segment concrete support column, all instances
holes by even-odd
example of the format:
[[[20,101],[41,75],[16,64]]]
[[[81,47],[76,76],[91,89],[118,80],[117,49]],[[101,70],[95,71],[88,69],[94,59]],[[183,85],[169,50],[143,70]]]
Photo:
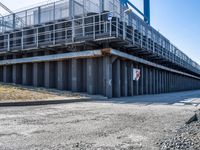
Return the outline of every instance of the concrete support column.
[[[34,63],[33,66],[33,86],[37,87],[41,87],[44,86],[44,63]]]
[[[166,71],[162,70],[162,93],[165,93],[165,72]]]
[[[165,71],[165,93],[167,93],[168,89],[168,73],[169,72]]]
[[[44,63],[40,62],[41,63],[33,63],[33,86],[36,87],[40,87],[44,86]],[[36,56],[39,54],[35,53],[34,56]]]
[[[159,94],[162,93],[162,77],[161,70],[158,71],[158,77],[159,83],[158,87],[159,85]]]
[[[132,63],[128,63],[128,96],[133,96],[134,95],[133,92],[133,64]]]
[[[10,65],[4,65],[3,68],[3,82],[7,83],[11,83],[12,81],[12,66]],[[5,56],[4,59],[5,60],[8,58]]]
[[[67,61],[61,60],[57,62],[57,89],[62,90],[66,89],[66,84],[67,80],[66,77],[67,79],[66,72],[66,68],[67,70],[66,66],[66,62]]]
[[[141,76],[139,82],[139,94],[142,95],[144,94],[144,70],[143,65],[140,66]]]
[[[152,69],[150,68],[148,69],[149,79],[148,78],[149,89],[148,87],[149,92],[147,93],[152,94]]]
[[[156,68],[155,73],[155,87],[156,85],[155,93],[158,94],[159,92],[159,83],[158,74],[158,70]]]
[[[94,60],[92,58],[88,58],[90,59],[87,59],[87,92],[90,94],[95,94],[96,90],[95,92],[95,85],[96,87],[95,83],[96,75],[95,67],[98,67],[96,66],[95,65]]]
[[[17,84],[17,76],[18,74],[17,69],[17,65],[15,63],[12,68],[12,80],[14,84]],[[15,56],[14,54],[13,59],[16,59],[16,55]]]
[[[166,71],[163,71],[163,93],[166,93]]]
[[[45,62],[44,65],[44,71],[45,69],[44,76],[44,86],[47,88],[53,88],[57,87],[55,85],[55,79],[56,81],[55,75],[56,71],[55,62]]]
[[[72,80],[72,90],[73,92],[77,92],[78,90],[78,60],[76,59],[72,59],[71,64],[72,65],[71,70],[72,76],[71,74]]]
[[[5,64],[3,67],[3,82],[6,83],[7,81],[7,66]]]
[[[0,66],[0,82],[3,82],[3,66]]]
[[[121,78],[121,72],[120,61],[118,58],[113,64],[113,69],[112,67],[113,71],[113,96],[116,97],[120,97],[121,95],[121,80],[120,76]]]
[[[21,84],[22,82],[22,68],[21,64],[14,64],[12,70],[12,79],[14,84]]]
[[[149,71],[147,66],[145,66],[145,94],[149,94],[149,72],[147,71]]]
[[[32,68],[32,64],[25,63],[23,64],[22,65],[22,84],[25,85],[32,85],[32,78],[33,74],[32,71],[33,73]]]
[[[121,63],[121,96],[123,96],[127,97],[128,95],[128,83],[127,68],[127,62],[123,61]]]
[[[156,94],[156,85],[155,72],[155,68],[152,68],[152,94]]]
[[[28,81],[27,68],[27,64],[23,63],[25,64],[22,64],[22,83],[23,85],[27,85]]]
[[[169,72],[166,72],[166,91],[168,94],[169,90]]]
[[[113,91],[112,89],[113,85],[112,76],[112,61],[110,57],[109,56],[105,56],[104,58],[103,56],[103,74],[104,72],[103,77],[103,84],[104,96],[109,97],[107,98],[112,98],[113,96],[112,91]]]
[[[173,92],[173,76],[171,72],[170,75],[170,83],[169,88],[170,92]]]
[[[143,69],[143,94],[146,94],[146,66],[144,64]]]

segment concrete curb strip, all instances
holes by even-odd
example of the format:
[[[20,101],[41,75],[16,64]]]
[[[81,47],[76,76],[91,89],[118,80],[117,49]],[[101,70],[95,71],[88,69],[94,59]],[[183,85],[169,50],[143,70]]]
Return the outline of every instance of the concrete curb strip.
[[[88,98],[84,99],[78,99],[62,100],[49,100],[33,101],[26,101],[10,102],[0,102],[0,107],[8,107],[23,106],[33,106],[46,105],[61,104],[73,103],[84,102],[92,101],[92,99]]]

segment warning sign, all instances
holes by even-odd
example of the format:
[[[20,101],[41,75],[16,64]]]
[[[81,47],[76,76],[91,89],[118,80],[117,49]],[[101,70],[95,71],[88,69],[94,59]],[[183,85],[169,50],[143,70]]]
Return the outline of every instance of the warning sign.
[[[138,69],[134,68],[133,71],[133,79],[134,81],[138,81],[140,79],[141,75],[141,71]]]

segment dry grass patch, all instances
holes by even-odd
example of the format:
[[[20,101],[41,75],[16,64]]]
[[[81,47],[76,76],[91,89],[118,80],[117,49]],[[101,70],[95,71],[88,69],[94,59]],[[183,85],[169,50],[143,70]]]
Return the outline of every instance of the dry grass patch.
[[[61,99],[69,97],[75,97],[79,98],[82,97],[78,94],[64,91],[52,90],[41,88],[26,87],[3,84],[0,84],[0,101],[11,100],[40,100],[57,99]]]

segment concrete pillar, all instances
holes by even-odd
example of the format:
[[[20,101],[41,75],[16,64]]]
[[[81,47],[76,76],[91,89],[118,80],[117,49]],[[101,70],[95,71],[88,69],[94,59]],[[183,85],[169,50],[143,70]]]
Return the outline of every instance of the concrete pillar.
[[[0,82],[3,82],[3,66],[0,66]]]
[[[161,70],[161,84],[162,82],[161,87],[161,93],[164,93],[164,72],[165,71]]]
[[[13,74],[12,72],[13,78],[12,76],[13,80],[13,83],[16,84],[21,84],[22,82],[22,65],[20,64],[16,64],[14,65],[13,66]]]
[[[143,65],[143,94],[146,94],[146,67],[147,66]]]
[[[3,82],[8,83],[12,83],[12,66],[10,65],[4,65],[3,68]],[[7,56],[4,56],[4,60],[7,60],[8,59]]]
[[[126,96],[124,97],[128,96],[128,83],[127,68],[127,62],[126,61],[122,61],[121,64],[121,96]]]
[[[173,92],[173,75],[174,74],[170,73],[170,86],[169,84],[170,88],[170,92]]]
[[[144,70],[143,65],[139,65],[141,66],[139,68],[141,72],[141,76],[139,82],[139,94],[142,95],[144,94]]]
[[[78,67],[78,60],[76,59],[72,59],[71,64],[72,65],[71,70],[72,76],[71,74],[72,80],[72,90],[73,92],[77,92],[78,90],[78,69],[77,71]]]
[[[168,76],[166,75],[168,75],[166,70],[165,72],[165,93],[167,93],[168,85],[167,87]]]
[[[118,58],[113,64],[113,69],[112,67],[113,73],[113,96],[116,97],[120,97],[121,95],[121,81],[120,76],[121,72],[120,61]]]
[[[152,93],[155,94],[156,94],[156,85],[155,72],[155,68],[152,68]]]
[[[97,59],[97,63],[96,66],[99,66],[95,69],[97,70],[96,73],[97,78],[95,79],[96,81],[96,85],[97,83],[96,88],[96,94],[104,95],[103,94],[103,58],[101,57],[99,58],[95,58]]]
[[[18,72],[17,71],[17,65],[15,63],[12,68],[12,80],[14,84],[17,84],[17,75],[20,73]],[[15,56],[14,54],[13,59],[16,59],[16,55]]]
[[[67,70],[66,65],[66,61],[62,60],[59,60],[57,63],[57,79],[56,77],[57,81],[57,89],[62,90],[66,89],[66,83],[67,81],[66,76],[67,78],[66,73],[66,68]]]
[[[162,77],[161,70],[159,70],[158,73],[159,87],[159,94],[162,93]]]
[[[148,70],[149,77],[148,82],[149,87],[148,90],[149,90],[148,93],[151,94],[152,94],[152,69],[150,67]]]
[[[133,92],[133,64],[129,62],[128,65],[128,96],[133,96],[134,95]]]
[[[166,71],[163,71],[163,93],[166,93]]]
[[[55,83],[56,77],[55,78],[56,71],[55,62],[45,62],[44,65],[44,71],[45,69],[44,74],[44,86],[47,88],[54,88],[56,87]]]
[[[36,87],[40,87],[44,86],[44,63],[42,62],[38,62],[40,63],[33,63],[33,86]],[[39,54],[35,53],[34,56],[36,56]]]
[[[97,78],[96,74],[95,67],[97,67],[94,61],[94,59],[90,58],[88,59],[87,60],[87,92],[90,94],[95,94],[96,92],[95,88],[96,86],[96,80],[94,79],[97,79],[96,76]]]
[[[158,70],[156,68],[155,73],[155,87],[156,85],[155,93],[158,94],[159,92],[159,83],[158,74]]]
[[[66,80],[66,90],[68,91],[72,91],[72,60],[66,60],[66,78],[65,76]]]
[[[144,85],[145,89],[145,94],[149,94],[149,71],[147,66],[145,66],[145,71],[144,69],[145,73],[145,87]]]
[[[166,93],[170,92],[169,91],[168,84],[169,86],[169,74],[170,73],[166,72]]]
[[[106,56],[104,57],[103,58],[103,81],[104,81],[103,83],[104,95],[109,98],[112,98],[113,97],[112,90],[113,86],[112,75],[112,62],[111,57],[107,56]]]
[[[44,86],[44,63],[40,62],[42,63],[33,63],[33,86],[37,87],[41,87]]]
[[[25,85],[32,85],[32,79],[33,73],[32,68],[32,64],[28,63],[24,63],[23,65],[22,63],[22,84]]]
[[[7,66],[5,64],[3,67],[3,82],[6,83],[7,81]]]

